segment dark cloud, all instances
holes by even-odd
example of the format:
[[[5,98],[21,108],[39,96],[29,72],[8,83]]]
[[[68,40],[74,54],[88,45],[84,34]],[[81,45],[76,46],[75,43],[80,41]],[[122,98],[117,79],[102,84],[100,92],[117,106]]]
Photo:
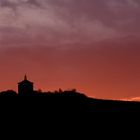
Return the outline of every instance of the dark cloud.
[[[4,40],[4,36],[8,36],[9,40],[13,40],[15,34],[23,37],[23,38],[27,38],[27,42],[31,42],[31,44],[33,40],[40,42],[47,43],[57,42],[55,43],[64,43],[93,42],[108,39],[128,36],[130,35],[139,36],[140,32],[139,26],[140,22],[139,18],[140,14],[140,2],[133,0],[107,0],[109,1],[103,0],[46,0],[0,0],[0,11],[1,9],[0,18],[0,30],[2,31],[0,34],[0,40]],[[11,34],[11,30],[15,30],[12,36]],[[44,40],[39,38],[43,36]],[[19,42],[23,42],[21,39]],[[23,40],[26,41],[26,39]]]

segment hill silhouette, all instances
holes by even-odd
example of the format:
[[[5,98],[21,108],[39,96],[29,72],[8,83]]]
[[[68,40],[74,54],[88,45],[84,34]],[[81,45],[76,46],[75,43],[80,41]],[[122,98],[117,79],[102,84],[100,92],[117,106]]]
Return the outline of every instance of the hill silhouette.
[[[38,111],[40,112],[42,110],[48,112],[58,113],[59,112],[66,112],[71,114],[78,113],[83,113],[81,114],[90,113],[118,113],[124,113],[128,112],[132,113],[139,112],[140,114],[140,102],[119,101],[96,99],[87,97],[85,94],[80,93],[75,90],[67,91],[63,91],[61,90],[53,92],[48,92],[34,91],[31,93],[26,94],[22,95],[17,94],[15,91],[9,90],[8,91],[4,91],[0,93],[0,104],[1,106],[6,105],[6,101],[10,102],[10,106],[7,107],[13,108],[13,107],[17,108],[17,106],[21,108],[23,108],[27,110]]]

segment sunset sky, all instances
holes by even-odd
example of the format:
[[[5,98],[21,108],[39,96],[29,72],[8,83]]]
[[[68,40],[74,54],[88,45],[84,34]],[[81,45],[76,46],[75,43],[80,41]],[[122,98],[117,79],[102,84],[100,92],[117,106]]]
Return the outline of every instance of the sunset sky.
[[[140,96],[140,0],[0,0],[0,90],[12,89],[17,90],[17,83],[23,79],[25,73],[27,74],[29,79],[35,83],[35,89],[42,89],[43,91],[56,90],[59,88],[66,89],[71,89],[75,88],[80,91],[86,93],[86,95],[98,98],[120,99],[139,98]]]

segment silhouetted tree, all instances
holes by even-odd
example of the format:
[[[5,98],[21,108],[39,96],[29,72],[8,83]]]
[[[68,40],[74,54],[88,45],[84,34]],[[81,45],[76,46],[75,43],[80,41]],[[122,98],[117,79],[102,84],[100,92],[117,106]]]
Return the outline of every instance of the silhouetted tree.
[[[17,93],[15,91],[11,90],[6,90],[8,91],[4,91],[0,92],[0,96],[17,96]]]
[[[16,104],[16,106],[24,104],[24,107],[28,107],[26,109],[34,110],[38,110],[42,109],[47,112],[51,111],[58,112],[67,112],[73,114],[80,112],[84,113],[107,112],[140,112],[140,102],[131,102],[121,101],[103,100],[90,98],[81,93],[80,93],[75,90],[66,90],[64,91],[60,89],[58,91],[50,92],[34,91],[32,93],[24,94],[23,93],[22,97],[31,97],[33,98],[27,98],[30,99],[22,102],[18,102],[18,104]],[[0,97],[11,97],[11,96],[15,97],[20,97],[22,96],[18,94],[14,91],[12,90],[8,90],[0,93]],[[41,99],[41,102],[38,101]]]

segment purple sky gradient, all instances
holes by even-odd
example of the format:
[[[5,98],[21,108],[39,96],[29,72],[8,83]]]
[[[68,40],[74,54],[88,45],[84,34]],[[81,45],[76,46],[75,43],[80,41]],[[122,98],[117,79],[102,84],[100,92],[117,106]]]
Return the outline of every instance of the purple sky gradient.
[[[3,82],[1,85],[0,90],[11,88],[16,89],[16,82],[18,82],[24,73],[28,73],[33,80],[37,83],[37,88],[41,88],[44,90],[53,90],[60,87],[64,88],[77,88],[81,91],[85,92],[90,96],[102,98],[116,98],[114,99],[140,97],[140,26],[140,1],[136,0],[0,0],[0,65],[2,66],[0,70],[0,77]],[[8,73],[9,68],[12,70]]]

